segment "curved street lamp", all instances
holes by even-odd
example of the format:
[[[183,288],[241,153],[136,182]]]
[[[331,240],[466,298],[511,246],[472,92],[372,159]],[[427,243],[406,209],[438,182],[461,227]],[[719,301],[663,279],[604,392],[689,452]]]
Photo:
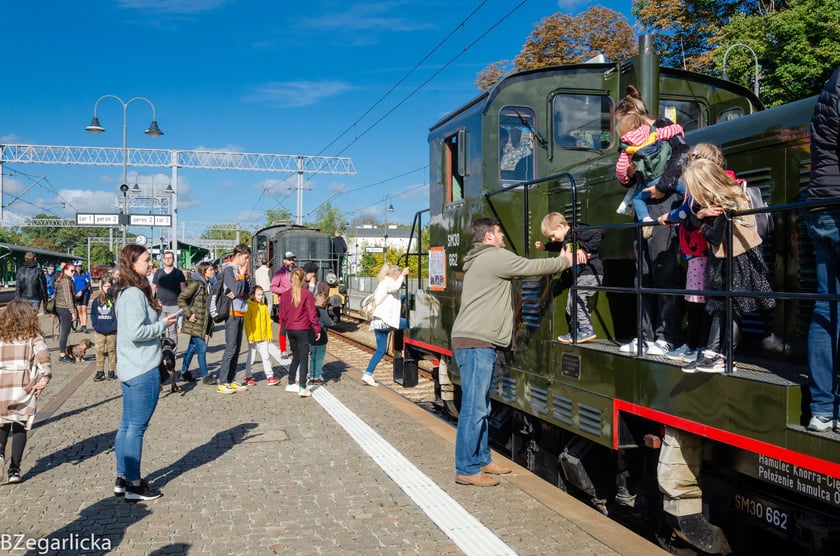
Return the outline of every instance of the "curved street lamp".
[[[755,64],[754,87],[754,93],[757,98],[759,95],[759,65],[758,58],[754,50],[746,44],[740,43],[736,43],[729,47],[725,52],[723,60],[723,64],[722,77],[724,80],[728,80],[728,76],[726,70],[726,62],[729,52],[736,47],[743,47],[749,50],[752,54],[754,58]]]
[[[385,209],[384,218],[384,246],[383,263],[387,261],[387,253],[388,231],[388,212],[394,212],[395,210],[392,203]],[[390,196],[386,196],[385,201],[386,203]]]
[[[123,141],[122,145],[123,153],[123,177],[120,189],[123,194],[124,202],[124,212],[125,224],[123,227],[123,247],[126,243],[126,234],[128,226],[128,220],[129,216],[127,194],[128,190],[127,177],[127,166],[128,162],[127,153],[127,110],[129,105],[135,102],[140,101],[146,102],[152,109],[152,121],[149,127],[143,132],[153,138],[156,138],[164,134],[159,127],[156,118],[156,111],[155,107],[151,101],[144,97],[134,97],[126,101],[115,95],[107,94],[99,98],[95,103],[92,121],[89,125],[85,127],[85,130],[95,135],[105,132],[107,130],[101,125],[97,115],[98,104],[107,97],[115,100],[121,104],[123,108]]]

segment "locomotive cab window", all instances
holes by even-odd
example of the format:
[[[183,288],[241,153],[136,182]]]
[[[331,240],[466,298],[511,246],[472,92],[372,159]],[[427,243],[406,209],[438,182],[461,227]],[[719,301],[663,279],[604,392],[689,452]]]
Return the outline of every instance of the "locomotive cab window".
[[[553,137],[556,146],[560,148],[582,150],[603,150],[609,148],[611,140],[612,115],[612,104],[609,97],[602,95],[575,93],[561,93],[554,96],[552,100],[553,128]]]
[[[464,200],[464,179],[466,175],[465,130],[460,130],[456,133],[449,136],[444,140],[443,147],[443,154],[444,170],[442,173],[444,181],[445,193],[445,202],[448,204]]]
[[[499,177],[502,182],[515,182],[532,180],[534,176],[534,162],[535,154],[533,133],[535,117],[533,109],[520,107],[506,107],[499,114]]]
[[[686,132],[697,129],[702,126],[703,118],[702,120],[703,111],[700,104],[695,101],[670,99],[662,98],[660,104],[659,117],[667,119],[682,126]]]

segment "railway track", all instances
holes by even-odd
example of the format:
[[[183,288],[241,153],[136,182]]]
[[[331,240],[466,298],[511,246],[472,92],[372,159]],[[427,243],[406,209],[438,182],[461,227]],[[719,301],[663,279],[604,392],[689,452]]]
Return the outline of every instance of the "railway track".
[[[329,330],[329,341],[327,345],[327,352],[335,357],[351,365],[362,372],[366,369],[371,356],[375,351],[375,346],[366,321],[357,316],[344,316],[334,329]],[[377,382],[394,390],[413,402],[420,404],[434,404],[435,400],[434,383],[430,368],[418,368],[418,384],[414,387],[406,388],[393,381],[393,358],[389,349],[374,371],[374,376]]]

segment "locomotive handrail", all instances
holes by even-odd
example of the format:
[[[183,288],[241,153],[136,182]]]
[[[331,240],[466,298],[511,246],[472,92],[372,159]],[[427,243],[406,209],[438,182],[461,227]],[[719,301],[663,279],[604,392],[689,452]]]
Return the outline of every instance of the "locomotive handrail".
[[[725,326],[727,334],[726,357],[726,374],[732,374],[734,347],[732,299],[738,297],[759,297],[788,300],[811,301],[828,301],[840,303],[840,294],[828,294],[793,292],[759,292],[747,290],[730,290],[732,282],[732,246],[733,238],[730,217],[727,221],[725,236],[726,245],[727,276],[725,290],[698,290],[642,287],[637,279],[634,287],[606,286],[576,286],[576,276],[569,292],[571,296],[575,290],[592,291],[601,291],[617,293],[635,293],[637,297],[637,338],[641,339],[641,296],[647,294],[669,295],[673,296],[689,294],[725,298],[727,314]],[[762,213],[797,212],[804,212],[810,209],[840,206],[840,197],[831,199],[799,201],[777,205],[733,211],[729,213],[731,217]],[[637,242],[642,228],[647,225],[657,225],[656,223],[630,222],[616,224],[590,225],[575,227],[572,231],[599,230],[611,230],[631,228],[637,228]],[[636,269],[641,268],[641,250],[636,248]],[[642,343],[640,340],[637,344],[637,356],[641,356]],[[577,345],[576,336],[572,335],[573,344]]]
[[[484,193],[484,196],[502,230],[507,234],[498,213],[492,203],[490,197],[522,187],[526,187],[565,177],[569,179],[572,197],[572,206],[576,208],[576,186],[574,178],[572,174],[567,172],[563,172],[532,180],[514,183],[489,192]],[[528,191],[526,188],[523,203],[523,219],[525,234],[525,243],[524,256],[528,257],[530,253],[530,237]],[[577,211],[573,210],[572,240],[576,245],[574,232],[576,221]]]
[[[417,291],[422,287],[422,257],[428,257],[428,252],[422,252],[422,214],[431,212],[429,208],[416,212],[413,220],[409,237],[409,242],[405,253],[398,258],[398,264],[405,259],[405,266],[409,266],[410,257],[417,256],[417,266],[418,270],[417,283]],[[401,306],[401,311],[404,307],[407,326],[410,326],[410,313],[408,306],[409,281],[405,280],[402,288],[404,292],[406,303]],[[415,230],[417,231],[417,253],[411,253],[412,239],[414,238]]]

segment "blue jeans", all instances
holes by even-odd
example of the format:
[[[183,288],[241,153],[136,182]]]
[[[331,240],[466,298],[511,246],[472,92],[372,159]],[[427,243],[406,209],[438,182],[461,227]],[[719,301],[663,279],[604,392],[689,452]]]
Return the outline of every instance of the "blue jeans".
[[[206,341],[202,338],[191,336],[187,349],[183,356],[182,374],[188,372],[194,354],[197,355],[199,370],[202,377],[206,377],[208,374],[206,359]]]
[[[454,349],[454,355],[459,369],[462,394],[461,405],[456,434],[455,455],[456,473],[460,475],[473,475],[480,472],[482,467],[491,463],[491,456],[488,446],[488,419],[491,407],[489,393],[496,353],[495,348]]]
[[[365,374],[373,376],[376,367],[386,352],[389,334],[395,329],[392,328],[387,328],[383,329],[376,329],[374,330],[376,342],[376,350],[372,356],[365,372]],[[407,326],[407,320],[404,318],[400,318],[400,329],[405,329]]]
[[[219,384],[229,384],[234,382],[241,347],[244,322],[243,317],[235,316],[229,316],[225,323],[225,347],[219,369],[219,373],[218,380]]]
[[[388,337],[392,329],[388,328],[383,329],[374,329],[376,344],[376,350],[372,356],[366,369],[365,374],[369,375],[373,375],[375,368],[385,354],[388,341]]]
[[[326,352],[326,344],[322,345],[310,345],[310,378],[315,379],[321,379],[322,375],[323,364]],[[326,333],[324,330],[322,334]]]
[[[123,397],[123,408],[122,419],[115,438],[114,447],[116,458],[116,468],[117,476],[122,476],[129,482],[141,479],[140,470],[143,440],[144,434],[158,402],[160,383],[160,376],[157,366],[138,376],[127,381],[121,382]]]
[[[838,363],[838,303],[829,301],[816,301],[812,316],[808,335],[809,384],[811,396],[811,415],[832,418],[838,416],[838,406],[840,395],[835,375]],[[840,292],[840,232],[837,227],[840,222],[840,211],[831,212],[825,211],[812,215],[809,225],[809,234],[815,246],[816,258],[817,293],[836,295]]]

